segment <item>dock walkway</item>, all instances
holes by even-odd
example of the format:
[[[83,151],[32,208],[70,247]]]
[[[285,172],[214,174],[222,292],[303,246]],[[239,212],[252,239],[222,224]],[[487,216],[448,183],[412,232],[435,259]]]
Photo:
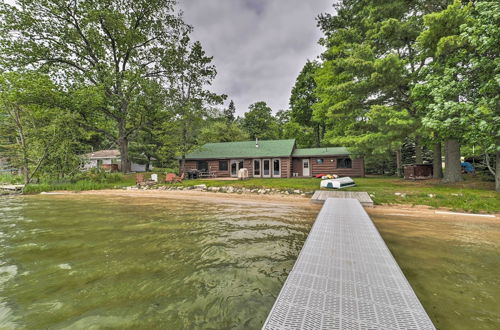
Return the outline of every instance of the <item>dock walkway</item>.
[[[431,321],[373,223],[357,199],[337,199],[329,198],[325,203],[317,218],[293,268],[288,277],[262,329],[426,329],[436,329]]]
[[[311,199],[311,202],[316,203],[324,203],[326,199],[331,198],[350,198],[357,199],[363,206],[368,207],[373,207],[373,201],[367,192],[342,191],[338,190],[328,190],[330,191],[322,190],[316,190]]]

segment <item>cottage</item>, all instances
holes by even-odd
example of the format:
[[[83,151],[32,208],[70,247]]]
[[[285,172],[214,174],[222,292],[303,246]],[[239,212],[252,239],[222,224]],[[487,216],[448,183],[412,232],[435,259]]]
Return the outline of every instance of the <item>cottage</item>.
[[[120,170],[120,151],[115,149],[110,150],[101,150],[86,154],[82,155],[83,161],[83,168],[86,170],[93,168],[104,168],[112,170]],[[142,172],[146,171],[146,165],[139,164],[132,162],[131,165],[131,172]],[[149,167],[152,169],[152,166]]]
[[[250,141],[236,142],[214,143],[205,144],[199,149],[186,155],[185,170],[197,170],[210,173],[213,177],[237,177],[239,169],[244,168],[248,169],[250,177],[274,178],[311,177],[320,174],[336,174],[340,176],[364,176],[364,162],[362,158],[352,158],[347,149],[342,147],[305,148],[301,149],[296,148],[295,139],[283,140]]]

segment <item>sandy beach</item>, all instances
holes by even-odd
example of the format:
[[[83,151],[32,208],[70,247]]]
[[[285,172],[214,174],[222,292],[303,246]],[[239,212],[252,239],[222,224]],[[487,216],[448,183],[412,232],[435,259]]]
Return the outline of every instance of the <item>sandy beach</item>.
[[[182,200],[199,200],[218,203],[244,203],[253,204],[258,203],[273,204],[278,206],[283,204],[292,205],[303,208],[308,208],[320,210],[321,205],[311,203],[310,198],[298,195],[260,194],[249,194],[219,193],[191,190],[178,191],[154,190],[111,190],[71,191],[59,191],[47,193],[53,195],[79,195],[112,196],[171,199]],[[443,220],[449,220],[492,221],[500,221],[500,214],[478,214],[455,212],[445,208],[432,208],[428,206],[396,205],[375,205],[377,206],[364,208],[370,216],[410,217]]]

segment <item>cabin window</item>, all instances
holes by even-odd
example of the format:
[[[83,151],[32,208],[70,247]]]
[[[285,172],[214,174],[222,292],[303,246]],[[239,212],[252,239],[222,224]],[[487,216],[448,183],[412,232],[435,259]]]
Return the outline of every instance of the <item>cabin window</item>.
[[[324,163],[324,159],[316,159],[316,163],[319,164],[323,164]]]
[[[352,160],[349,158],[341,158],[337,159],[337,168],[352,168]]]
[[[208,162],[206,161],[198,161],[197,164],[197,169],[200,171],[208,171]]]
[[[274,159],[273,162],[273,175],[274,177],[278,177],[281,176],[281,163],[280,159]]]
[[[255,159],[254,161],[253,168],[254,171],[253,176],[257,176],[256,177],[260,176],[260,167],[261,163],[259,159]]]
[[[224,160],[225,161],[219,161],[219,171],[227,171],[228,169],[228,161]]]

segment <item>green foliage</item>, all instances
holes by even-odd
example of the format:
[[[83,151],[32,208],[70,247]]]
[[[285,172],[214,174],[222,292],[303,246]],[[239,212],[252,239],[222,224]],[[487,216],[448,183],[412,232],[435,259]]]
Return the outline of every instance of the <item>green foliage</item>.
[[[247,132],[242,129],[238,124],[234,122],[222,121],[215,121],[210,123],[201,129],[199,137],[199,144],[202,145],[206,143],[227,142],[231,142],[244,141],[249,140],[249,136]]]
[[[120,146],[123,171],[129,171],[128,146],[129,136],[143,125],[145,119],[156,109],[149,106],[148,99],[155,95],[149,93],[151,84],[163,85],[166,79],[173,76],[181,64],[178,63],[179,47],[185,47],[182,41],[191,30],[174,11],[175,1],[166,0],[136,0],[132,1],[90,0],[78,1],[68,5],[63,1],[27,0],[17,0],[15,6],[2,2],[0,6],[0,37],[0,51],[3,55],[1,67],[8,70],[31,68],[47,71],[69,90],[76,90],[75,95],[91,96],[90,101],[80,114],[87,129],[98,131]],[[78,101],[84,105],[88,99]],[[78,93],[81,88],[85,93]]]
[[[297,78],[291,93],[290,102],[290,116],[291,122],[289,126],[285,131],[288,136],[294,131],[298,132],[297,141],[300,141],[300,145],[306,147],[316,146],[319,147],[323,138],[325,125],[319,121],[315,121],[313,117],[313,105],[318,102],[315,91],[317,85],[314,77],[320,66],[317,62],[307,61],[304,67]],[[308,133],[298,130],[297,124],[303,127]]]
[[[22,184],[23,182],[23,178],[21,175],[13,174],[5,172],[0,172],[0,183],[5,184]]]
[[[272,114],[272,109],[268,107],[266,103],[261,101],[253,104],[249,106],[249,111],[245,113],[242,122],[242,126],[248,133],[251,139],[258,138],[262,140],[268,140],[275,139],[279,138],[279,134],[278,125],[276,118]]]
[[[236,110],[233,99],[231,100],[227,109],[224,109],[223,113],[225,118],[228,123],[231,123],[235,121],[235,114]]]
[[[0,76],[0,115],[3,119],[0,125],[0,134],[3,138],[3,144],[6,151],[3,155],[9,158],[12,166],[22,169],[25,183],[29,183],[34,176],[40,177],[59,178],[73,175],[78,169],[81,160],[77,155],[81,147],[79,139],[82,134],[75,115],[65,108],[67,103],[64,93],[59,90],[47,76],[35,73],[19,73],[11,72]]]

